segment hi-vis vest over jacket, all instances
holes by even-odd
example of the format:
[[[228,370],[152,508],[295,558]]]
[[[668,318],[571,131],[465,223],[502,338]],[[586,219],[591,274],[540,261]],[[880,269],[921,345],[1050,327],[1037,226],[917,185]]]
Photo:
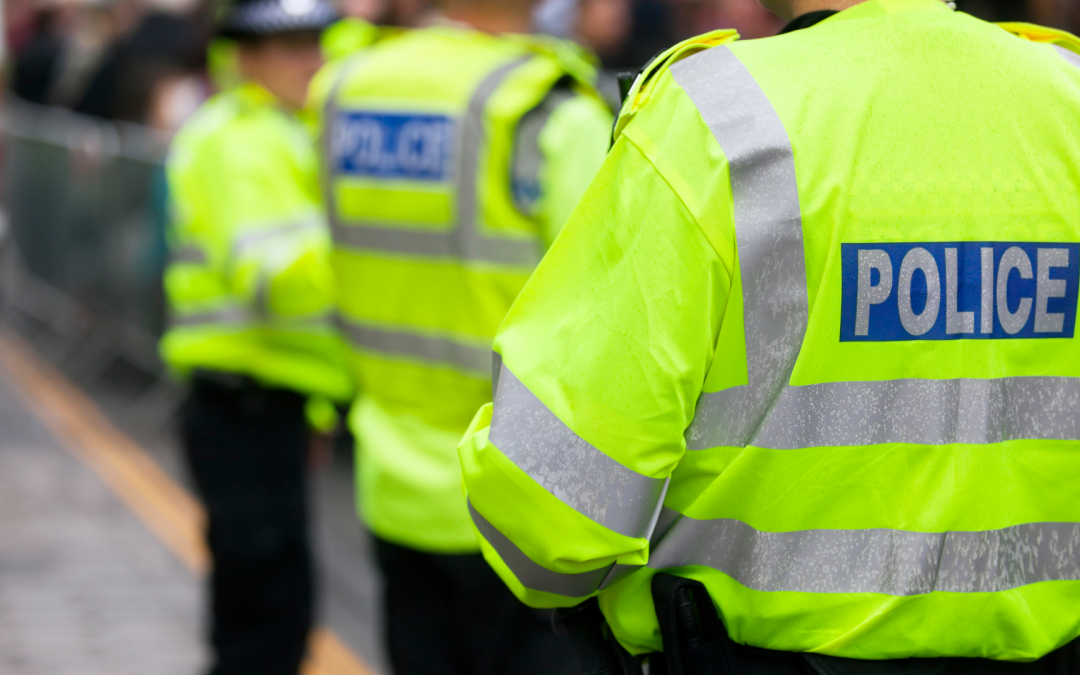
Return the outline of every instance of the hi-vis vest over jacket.
[[[358,505],[362,518],[377,536],[420,550],[449,553],[474,552],[479,548],[465,504],[456,447],[478,407],[491,400],[491,343],[499,323],[602,162],[610,141],[612,117],[591,83],[595,70],[566,44],[523,37],[497,37],[460,27],[438,26],[406,33],[332,65],[313,84],[313,98],[322,101],[327,205],[334,231],[334,266],[341,330],[352,346],[360,392],[350,422],[358,441]]]
[[[351,379],[345,365],[345,352],[331,321],[332,293],[329,262],[330,236],[320,205],[317,156],[313,140],[299,119],[279,108],[271,95],[257,85],[247,84],[208,100],[174,139],[167,168],[174,216],[170,232],[171,260],[164,277],[170,312],[169,328],[160,345],[164,360],[182,376],[198,368],[248,375],[265,386],[285,388],[318,397],[346,401],[352,396]]]
[[[1080,347],[1075,334],[1080,262],[1080,64],[1076,39],[1013,26],[1030,41],[929,0],[869,0],[805,30],[767,39],[714,45],[729,38],[718,33],[681,46],[638,82],[626,105],[612,152],[571,220],[506,317],[494,344],[502,360],[493,408],[483,408],[459,449],[471,510],[487,558],[520,598],[536,606],[574,605],[595,592],[616,636],[635,653],[661,650],[649,579],[662,568],[705,583],[734,641],[768,648],[871,659],[949,655],[1032,660],[1080,635]]]

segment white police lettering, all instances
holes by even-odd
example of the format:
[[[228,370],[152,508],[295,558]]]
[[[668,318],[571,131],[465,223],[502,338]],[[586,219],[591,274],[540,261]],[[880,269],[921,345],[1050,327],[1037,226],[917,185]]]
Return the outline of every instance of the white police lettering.
[[[1001,259],[997,277],[997,307],[998,317],[1004,331],[1011,335],[1018,333],[1026,325],[1031,312],[1032,298],[1021,298],[1015,312],[1009,311],[1008,292],[1009,278],[1013,270],[1017,270],[1021,279],[1031,279],[1033,275],[1030,259],[1021,247],[1013,246],[1006,250]]]
[[[443,137],[441,125],[421,121],[411,120],[403,126],[398,138],[397,147],[397,163],[404,171],[417,173],[434,172],[439,170],[439,164],[443,156],[443,151],[442,147]]]
[[[448,170],[453,149],[454,121],[446,116],[375,111],[346,111],[339,114],[332,130],[332,150],[337,171],[342,174],[390,180],[444,181],[448,179]]]
[[[980,296],[981,334],[992,334],[994,329],[993,299],[994,273],[994,247],[980,247],[981,276],[981,292]]]
[[[946,334],[975,333],[975,311],[958,311],[959,282],[958,277],[958,249],[954,247],[945,248],[946,270]]]
[[[940,305],[940,278],[937,264],[930,252],[924,248],[918,247],[910,250],[905,256],[901,265],[899,283],[899,312],[901,323],[906,331],[913,336],[921,336],[932,329],[936,321]],[[925,301],[921,313],[915,313],[913,308],[912,287],[915,271],[921,271],[925,279]]]
[[[840,341],[871,341],[1072,337],[1075,328],[1080,277],[1080,244],[1031,242],[915,242],[909,243],[841,244],[841,266],[843,279]]]
[[[1036,294],[1035,333],[1060,333],[1064,325],[1065,315],[1061,312],[1048,312],[1048,303],[1051,298],[1065,298],[1067,283],[1065,279],[1050,279],[1050,268],[1067,268],[1069,264],[1069,250],[1064,248],[1039,248],[1037,255],[1037,277]]]
[[[348,124],[342,124],[334,127],[334,147],[337,157],[348,157],[358,167],[370,169],[377,169],[383,165],[382,152],[385,142],[383,128],[376,120],[369,118],[359,118]]]
[[[868,335],[870,306],[884,302],[891,294],[893,282],[893,270],[889,256],[884,250],[859,250],[858,261],[858,294],[855,333],[862,336]],[[872,270],[878,271],[879,279],[877,284],[872,283]]]

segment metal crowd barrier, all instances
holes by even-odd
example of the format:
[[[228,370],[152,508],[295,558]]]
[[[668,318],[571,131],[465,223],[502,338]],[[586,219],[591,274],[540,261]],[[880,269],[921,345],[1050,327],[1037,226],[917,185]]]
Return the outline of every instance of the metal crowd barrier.
[[[93,382],[119,361],[148,375],[151,383],[139,397],[138,404],[166,418],[177,400],[174,388],[165,378],[155,345],[164,325],[164,305],[160,280],[167,253],[165,244],[166,192],[163,165],[168,141],[151,130],[134,125],[110,123],[59,109],[29,104],[8,95],[0,108],[0,130],[2,134],[2,203],[6,212],[7,228],[0,266],[0,289],[7,321],[18,321],[45,354],[85,382]]]

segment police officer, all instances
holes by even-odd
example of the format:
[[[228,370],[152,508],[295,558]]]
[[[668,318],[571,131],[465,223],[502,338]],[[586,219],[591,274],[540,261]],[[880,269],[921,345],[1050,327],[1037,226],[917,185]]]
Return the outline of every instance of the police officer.
[[[207,101],[176,137],[167,166],[175,217],[171,229],[172,259],[164,278],[170,307],[170,326],[161,346],[165,360],[192,385],[182,418],[182,441],[208,516],[207,542],[214,561],[211,580],[214,674],[296,674],[312,619],[312,566],[308,545],[305,477],[311,425],[325,430],[336,424],[332,401],[348,401],[353,393],[342,348],[331,321],[330,234],[320,207],[316,146],[297,114],[305,102],[309,81],[323,62],[318,35],[336,16],[325,0],[254,0],[229,7],[221,20],[221,34],[238,42],[238,65],[244,83]]]
[[[460,449],[470,507],[487,559],[520,598],[535,606],[573,606],[595,595],[617,641],[634,655],[651,654],[652,673],[1075,673],[1080,615],[1080,344],[1075,335],[1080,256],[1080,40],[1033,26],[991,26],[935,0],[870,0],[860,3],[771,0],[770,5],[788,20],[819,9],[788,34],[743,43],[720,31],[673,48],[640,76],[623,110],[612,151],[569,224],[505,319],[494,342],[500,366],[494,405],[481,409]]]
[[[377,557],[384,577],[388,649],[395,673],[570,673],[575,659],[566,642],[552,634],[548,618],[519,604],[484,562],[467,511],[455,449],[476,408],[491,399],[491,340],[499,323],[601,163],[609,143],[612,117],[593,85],[595,68],[578,49],[560,41],[520,35],[529,29],[532,0],[450,0],[433,26],[409,32],[328,67],[312,87],[323,116],[328,207],[336,245],[333,257],[342,331],[352,346],[360,393],[351,413],[351,427],[358,439],[358,506],[363,521],[375,536]]]

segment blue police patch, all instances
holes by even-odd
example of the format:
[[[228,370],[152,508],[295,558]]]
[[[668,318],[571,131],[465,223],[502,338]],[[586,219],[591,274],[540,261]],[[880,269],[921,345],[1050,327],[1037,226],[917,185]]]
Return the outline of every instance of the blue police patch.
[[[331,145],[335,173],[380,178],[438,182],[447,180],[454,150],[455,122],[447,116],[363,111],[344,111],[339,113],[334,123]]]
[[[925,243],[841,244],[843,285],[840,341],[879,341],[1024,338],[1073,338],[1080,278],[1080,243],[983,242]]]

